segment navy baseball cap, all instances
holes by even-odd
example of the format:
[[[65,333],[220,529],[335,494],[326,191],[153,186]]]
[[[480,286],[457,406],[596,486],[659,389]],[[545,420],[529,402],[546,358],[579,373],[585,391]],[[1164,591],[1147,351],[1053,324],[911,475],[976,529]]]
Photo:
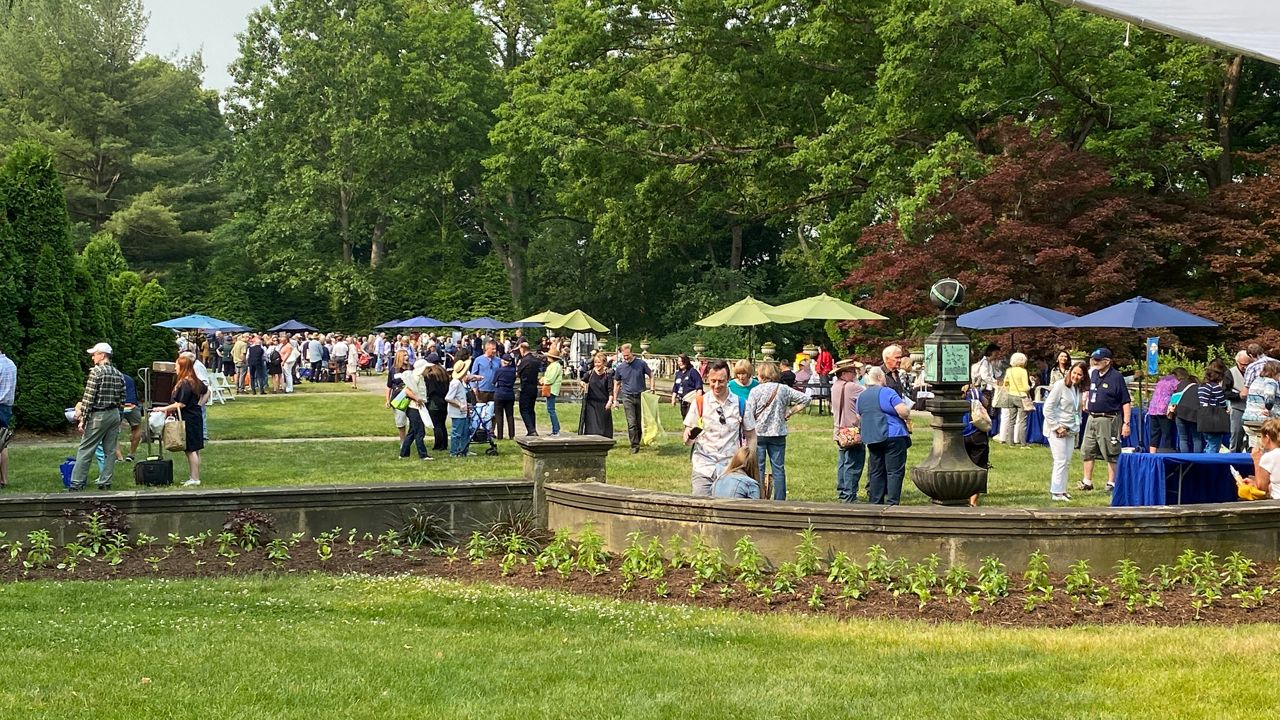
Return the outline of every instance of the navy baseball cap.
[[[1096,349],[1095,349],[1091,355],[1092,359],[1098,360],[1105,359],[1112,359],[1112,352],[1107,348],[1101,347]]]

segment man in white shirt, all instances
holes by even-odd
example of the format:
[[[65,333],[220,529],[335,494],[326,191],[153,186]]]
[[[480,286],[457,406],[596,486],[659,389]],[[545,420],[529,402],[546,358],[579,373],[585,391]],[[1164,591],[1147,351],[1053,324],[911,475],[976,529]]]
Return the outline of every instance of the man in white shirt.
[[[695,391],[686,397],[691,406],[684,420],[684,443],[693,443],[691,487],[693,496],[711,497],[711,488],[717,477],[719,466],[728,462],[743,444],[754,441],[754,431],[745,431],[743,421],[743,401],[728,390],[729,370],[726,362],[718,360],[708,368],[704,383],[712,392]]]
[[[994,373],[994,364],[998,358],[1001,350],[1000,346],[994,343],[988,343],[983,352],[982,358],[971,367],[971,385],[979,390],[982,404],[989,411],[996,384]]]

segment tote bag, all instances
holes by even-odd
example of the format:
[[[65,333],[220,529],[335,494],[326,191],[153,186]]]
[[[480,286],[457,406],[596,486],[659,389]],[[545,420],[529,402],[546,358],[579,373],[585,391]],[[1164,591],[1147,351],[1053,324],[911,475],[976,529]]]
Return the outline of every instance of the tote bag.
[[[186,424],[182,417],[182,412],[179,406],[176,419],[170,419],[165,422],[162,432],[162,442],[165,449],[171,451],[186,451]]]

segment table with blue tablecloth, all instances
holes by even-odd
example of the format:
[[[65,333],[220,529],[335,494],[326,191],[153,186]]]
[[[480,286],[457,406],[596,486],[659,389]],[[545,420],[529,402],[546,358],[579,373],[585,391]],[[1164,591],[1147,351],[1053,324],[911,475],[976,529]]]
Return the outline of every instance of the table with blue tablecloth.
[[[1135,448],[1139,452],[1146,452],[1149,444],[1150,428],[1142,408],[1135,406],[1131,415],[1131,436],[1122,439],[1122,446]],[[1034,444],[1048,445],[1048,441],[1042,430],[1044,418],[1043,402],[1035,402],[1033,411],[1027,413],[1027,433],[1026,442]],[[992,408],[991,412],[992,426],[989,435],[996,438],[1000,427],[1000,409]],[[1081,434],[1088,419],[1087,415],[1082,417]]]
[[[1136,506],[1234,502],[1237,498],[1237,486],[1230,469],[1234,467],[1244,476],[1253,472],[1253,457],[1245,453],[1184,454],[1180,453],[1124,453],[1119,456],[1116,474],[1116,484],[1112,497],[1112,506]]]

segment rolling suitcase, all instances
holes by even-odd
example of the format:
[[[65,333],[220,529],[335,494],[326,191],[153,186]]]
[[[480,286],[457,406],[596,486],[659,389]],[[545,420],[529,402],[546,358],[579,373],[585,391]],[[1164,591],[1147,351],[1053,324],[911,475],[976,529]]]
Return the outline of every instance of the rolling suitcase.
[[[173,485],[173,464],[172,459],[163,459],[163,443],[161,441],[158,455],[151,455],[153,444],[149,428],[147,428],[147,437],[148,457],[144,460],[137,461],[134,466],[134,477],[136,485],[152,487]]]

